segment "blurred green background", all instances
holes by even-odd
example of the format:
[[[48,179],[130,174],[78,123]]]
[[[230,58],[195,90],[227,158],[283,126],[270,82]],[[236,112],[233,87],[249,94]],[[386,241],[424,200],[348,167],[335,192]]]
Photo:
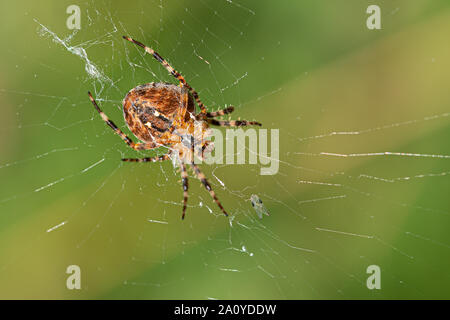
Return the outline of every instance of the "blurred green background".
[[[152,299],[362,299],[449,298],[450,234],[449,167],[450,45],[450,3],[446,0],[328,1],[214,1],[194,1],[32,1],[0,3],[3,45],[0,54],[0,123],[0,298],[89,299],[125,298]],[[182,195],[179,175],[171,163],[139,164],[122,163],[119,158],[152,155],[156,152],[133,152],[104,125],[87,98],[88,89],[93,92],[104,111],[128,134],[120,109],[122,97],[136,85],[153,81],[174,81],[158,63],[121,38],[125,33],[153,47],[186,77],[212,111],[231,104],[237,107],[232,117],[260,121],[268,129],[280,129],[280,169],[276,176],[260,176],[261,165],[205,165],[201,166],[232,218],[223,217],[208,195],[191,174],[189,207],[185,221],[180,220]],[[81,8],[81,30],[74,32],[66,27],[66,8],[73,3]],[[81,267],[81,290],[66,289],[66,267],[74,264]],[[382,30],[368,30],[366,8],[372,4],[380,5]],[[376,264],[381,268],[381,290],[368,290],[366,267]],[[257,193],[271,214],[259,221],[248,199]],[[322,153],[363,154],[386,152],[417,154],[343,157],[330,156]],[[97,67],[97,78],[89,75],[82,55]]]

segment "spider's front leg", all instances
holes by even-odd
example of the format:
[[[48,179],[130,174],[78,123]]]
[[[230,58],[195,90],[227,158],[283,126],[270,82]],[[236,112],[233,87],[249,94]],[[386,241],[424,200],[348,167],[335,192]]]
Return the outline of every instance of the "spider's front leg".
[[[159,63],[161,63],[164,68],[180,82],[180,87],[186,87],[192,95],[200,109],[202,114],[206,114],[207,111],[205,106],[200,99],[198,94],[186,81],[183,76],[170,65],[164,58],[151,48],[138,41],[131,38],[127,36],[123,36],[123,40],[124,39],[131,42],[144,49],[148,53],[152,55]]]

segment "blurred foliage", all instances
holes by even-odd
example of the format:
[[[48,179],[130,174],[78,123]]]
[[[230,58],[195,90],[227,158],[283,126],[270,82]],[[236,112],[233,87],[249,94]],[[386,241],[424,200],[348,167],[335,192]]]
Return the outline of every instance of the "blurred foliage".
[[[448,175],[398,179],[449,171],[448,158],[402,157],[352,157],[312,156],[325,152],[342,154],[384,152],[449,155],[450,130],[446,116],[424,121],[429,116],[446,114],[450,104],[450,45],[448,38],[450,7],[448,0],[344,1],[185,1],[46,1],[4,2],[0,4],[3,26],[0,33],[6,41],[0,54],[0,101],[2,105],[0,153],[0,298],[133,298],[170,299],[217,298],[227,299],[376,298],[448,298],[449,232]],[[261,121],[265,128],[280,129],[280,173],[275,176],[259,176],[259,165],[202,166],[224,206],[234,214],[230,221],[219,214],[206,191],[191,177],[189,206],[185,222],[180,220],[182,192],[178,174],[171,164],[121,164],[120,157],[137,157],[103,123],[89,103],[86,92],[92,90],[106,113],[127,132],[120,109],[121,99],[133,86],[152,81],[174,81],[159,64],[120,37],[125,33],[157,49],[200,93],[203,100],[213,111],[227,104],[236,106],[234,117]],[[84,47],[90,59],[109,80],[98,81],[87,76],[85,62],[42,32],[41,24],[75,47]],[[373,263],[382,266],[382,291],[369,291],[366,287],[366,268]],[[66,269],[69,264],[78,264],[82,271],[82,291],[66,290]],[[82,29],[74,33],[66,28],[66,7],[77,3],[82,11]],[[382,9],[382,30],[366,29],[366,6],[377,3]],[[249,202],[250,194],[259,194],[271,215],[258,222]],[[362,131],[354,135],[326,135],[344,131]],[[328,231],[324,229],[345,231],[352,236]],[[45,232],[64,221],[63,227]],[[214,177],[218,177],[226,184],[224,189]],[[331,197],[341,197],[330,201],[317,200]],[[366,176],[396,180],[388,182]],[[168,224],[152,223],[147,220],[164,221]],[[313,254],[298,248],[314,249]],[[327,183],[321,185],[302,181]]]

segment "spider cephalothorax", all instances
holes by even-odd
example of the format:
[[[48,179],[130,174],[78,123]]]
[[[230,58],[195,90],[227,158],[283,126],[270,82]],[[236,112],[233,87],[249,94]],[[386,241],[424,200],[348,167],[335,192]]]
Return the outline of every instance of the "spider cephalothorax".
[[[169,152],[161,156],[135,159],[121,159],[128,162],[152,162],[172,159],[178,163],[181,169],[182,183],[184,192],[182,218],[184,219],[187,205],[188,193],[188,176],[185,164],[189,164],[224,214],[228,215],[217,198],[206,178],[194,161],[194,156],[203,159],[204,153],[208,148],[210,141],[205,139],[208,134],[209,124],[233,127],[251,125],[261,125],[260,123],[241,120],[216,120],[215,118],[232,112],[234,108],[230,107],[214,112],[208,112],[199,98],[198,94],[185,80],[180,74],[176,71],[155,51],[139,42],[124,36],[123,38],[141,47],[158,61],[175,77],[179,80],[179,86],[167,83],[150,83],[138,86],[129,91],[123,101],[123,111],[125,120],[132,133],[143,142],[135,143],[118,128],[101,110],[89,92],[90,100],[105,122],[132,148],[136,150],[149,150],[162,146],[169,147]],[[195,102],[200,109],[200,113],[195,113]]]

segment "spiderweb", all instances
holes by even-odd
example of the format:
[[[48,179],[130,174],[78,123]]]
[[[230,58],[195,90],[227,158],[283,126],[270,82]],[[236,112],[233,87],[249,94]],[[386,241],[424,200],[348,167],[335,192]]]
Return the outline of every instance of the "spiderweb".
[[[82,30],[69,31],[63,22],[67,4],[54,5],[59,21],[39,7],[20,12],[30,43],[14,41],[4,55],[6,74],[14,74],[14,81],[0,78],[0,98],[5,106],[2,127],[0,170],[3,183],[0,196],[0,243],[1,297],[201,299],[398,298],[448,297],[449,223],[448,195],[450,168],[449,132],[450,96],[445,85],[450,79],[449,48],[443,31],[448,25],[449,10],[422,0],[412,4],[400,1],[385,6],[386,29],[374,34],[365,29],[365,4],[341,7],[336,4],[262,4],[257,1],[137,1],[125,6],[107,2],[81,2]],[[260,175],[261,163],[200,165],[230,216],[226,219],[191,172],[187,218],[181,222],[182,194],[179,171],[170,163],[122,163],[120,158],[161,155],[165,150],[139,152],[131,150],[106,126],[91,105],[86,92],[90,90],[107,116],[136,141],[124,124],[121,108],[122,97],[133,87],[147,82],[177,82],[150,56],[121,38],[126,34],[156,49],[198,92],[210,111],[232,105],[237,108],[231,117],[261,121],[266,129],[280,129],[279,171],[274,175]],[[66,289],[67,265],[79,265],[82,271],[82,291]],[[378,264],[382,273],[381,290],[368,290],[366,267]],[[271,214],[260,219],[251,204],[251,194],[257,195]],[[332,26],[342,18],[332,13],[332,7],[349,17],[336,34]],[[326,18],[313,22],[307,17],[313,13]],[[356,40],[345,42],[347,32]],[[328,41],[317,42],[312,34]]]

